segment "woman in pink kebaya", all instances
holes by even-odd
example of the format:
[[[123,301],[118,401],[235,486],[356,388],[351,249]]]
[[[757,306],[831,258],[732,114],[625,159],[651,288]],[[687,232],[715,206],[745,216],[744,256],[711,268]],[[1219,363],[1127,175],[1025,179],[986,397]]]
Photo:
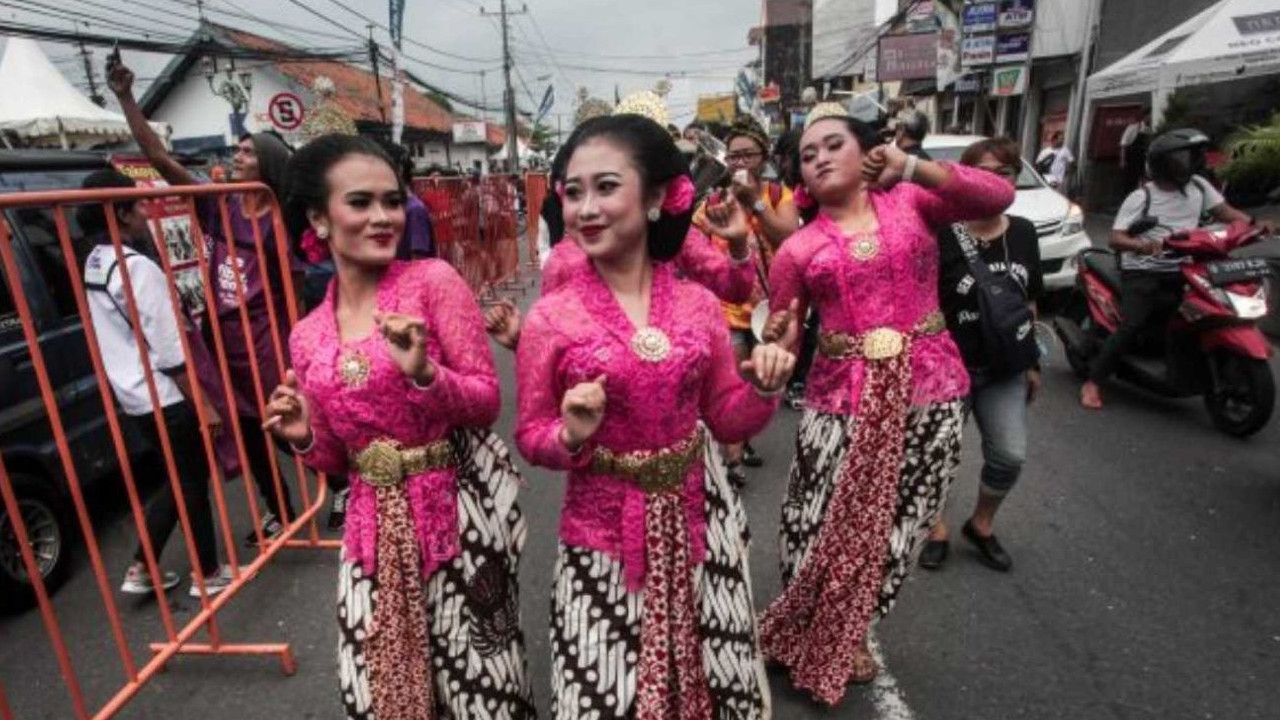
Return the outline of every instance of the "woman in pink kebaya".
[[[867,645],[870,622],[888,612],[928,530],[935,521],[959,459],[962,397],[968,392],[968,375],[939,312],[937,292],[939,253],[934,230],[950,223],[998,214],[1013,201],[1013,188],[996,175],[972,168],[920,160],[891,145],[877,147],[874,133],[835,104],[820,104],[807,117],[798,157],[805,188],[796,204],[813,212],[807,224],[783,243],[769,272],[772,307],[816,308],[822,321],[817,354],[810,372],[780,528],[784,591],[760,621],[763,652],[789,669],[793,683],[829,705],[840,701],[848,682],[871,682],[878,669]]]
[[[590,263],[560,288],[541,298],[528,313],[517,354],[518,393],[517,444],[529,462],[568,472],[552,601],[552,697],[554,718],[631,718],[649,720],[769,717],[768,685],[757,648],[746,551],[746,520],[715,450],[716,442],[737,442],[761,430],[771,417],[795,359],[777,344],[761,345],[742,366],[740,376],[716,297],[703,286],[677,278],[668,260],[678,254],[690,224],[693,191],[686,163],[665,128],[645,117],[625,114],[588,120],[569,137],[563,185],[565,226]],[[784,340],[796,334],[790,322]]]
[[[377,145],[364,138],[330,135],[313,140],[292,158],[286,217],[312,258],[331,254],[337,271],[323,302],[293,328],[289,344],[294,368],[271,396],[266,423],[316,470],[350,479],[338,597],[340,691],[346,717],[359,719],[532,718],[534,714],[519,620],[516,570],[527,530],[515,498],[520,479],[502,442],[487,429],[499,412],[499,388],[480,311],[464,281],[443,260],[394,261],[405,223],[404,189],[391,161]]]

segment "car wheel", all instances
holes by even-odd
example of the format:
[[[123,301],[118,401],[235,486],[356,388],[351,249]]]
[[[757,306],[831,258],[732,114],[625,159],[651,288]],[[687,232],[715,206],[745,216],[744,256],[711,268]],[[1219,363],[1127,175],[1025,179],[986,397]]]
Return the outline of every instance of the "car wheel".
[[[11,479],[12,485],[33,552],[47,591],[51,594],[65,581],[70,563],[69,555],[71,531],[66,504],[51,483],[35,476],[23,474],[12,474]],[[0,611],[11,612],[24,610],[36,604],[35,592],[26,571],[14,525],[4,505],[0,502]]]

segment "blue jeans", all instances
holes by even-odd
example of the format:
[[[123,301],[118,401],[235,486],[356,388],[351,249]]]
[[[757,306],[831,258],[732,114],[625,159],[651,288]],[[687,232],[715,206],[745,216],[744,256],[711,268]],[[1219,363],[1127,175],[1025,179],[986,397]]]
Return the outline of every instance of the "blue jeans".
[[[966,414],[971,413],[976,421],[982,440],[983,467],[980,475],[981,491],[989,496],[1002,497],[1008,493],[1017,481],[1026,458],[1027,442],[1027,384],[1025,373],[994,379],[986,377],[979,371],[972,371],[971,376],[971,392],[965,403]]]

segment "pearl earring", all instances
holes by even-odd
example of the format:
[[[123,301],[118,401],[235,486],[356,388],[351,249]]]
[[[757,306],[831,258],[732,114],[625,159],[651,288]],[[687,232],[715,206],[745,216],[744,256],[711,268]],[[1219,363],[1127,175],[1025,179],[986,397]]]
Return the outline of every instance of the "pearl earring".
[[[657,222],[660,218],[661,211],[660,208],[652,207],[647,212],[647,218],[649,222]]]
[[[324,226],[320,226],[316,231],[317,237],[322,240],[327,240],[329,235],[329,229]]]

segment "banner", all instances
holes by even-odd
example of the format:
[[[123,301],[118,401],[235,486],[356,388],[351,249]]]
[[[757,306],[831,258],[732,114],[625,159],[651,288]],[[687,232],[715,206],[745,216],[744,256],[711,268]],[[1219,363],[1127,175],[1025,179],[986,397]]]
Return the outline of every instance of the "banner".
[[[164,243],[167,248],[177,290],[188,312],[193,315],[200,315],[205,309],[204,282],[200,272],[195,246],[196,233],[193,231],[186,201],[173,196],[139,201],[150,221],[153,239]],[[123,174],[134,180],[139,188],[161,188],[170,186],[145,158],[115,155],[111,159],[113,165]],[[212,251],[206,243],[205,254]]]
[[[1026,65],[1013,65],[1015,66],[999,67],[992,72],[992,79],[991,96],[1004,97],[1020,95],[1025,92],[1028,78],[1028,73]]]
[[[1010,29],[1030,28],[1034,20],[1034,0],[1001,0],[999,9],[998,26],[1001,30]]]
[[[999,36],[996,42],[995,57],[995,62],[1001,64],[1005,63],[1022,62],[1028,60],[1030,55],[1031,33],[1018,33]]]
[[[463,122],[455,122],[452,126],[452,139],[454,144],[484,144],[487,140],[487,132],[486,123],[482,121],[467,121]]]
[[[696,119],[701,122],[717,122],[730,123],[735,119],[737,112],[736,94],[700,96],[697,101],[697,110]]]
[[[994,62],[995,48],[995,36],[984,36],[964,37],[961,44],[961,65],[967,67],[989,65]]]
[[[939,27],[936,54],[936,85],[939,91],[951,85],[961,75],[960,54],[961,37],[957,17],[944,5],[938,2],[935,6]]]
[[[539,124],[542,120],[552,108],[555,100],[554,95],[554,85],[549,84],[539,105],[534,122],[535,125]]]
[[[995,31],[997,22],[997,2],[980,2],[965,5],[962,10],[962,25],[963,31],[966,36],[976,33],[989,32]]]
[[[403,19],[406,0],[389,0],[389,24],[388,28],[393,46],[397,49],[401,49]]]
[[[937,77],[937,32],[905,35],[888,35],[880,38],[878,48],[877,77],[878,81],[886,82]]]

